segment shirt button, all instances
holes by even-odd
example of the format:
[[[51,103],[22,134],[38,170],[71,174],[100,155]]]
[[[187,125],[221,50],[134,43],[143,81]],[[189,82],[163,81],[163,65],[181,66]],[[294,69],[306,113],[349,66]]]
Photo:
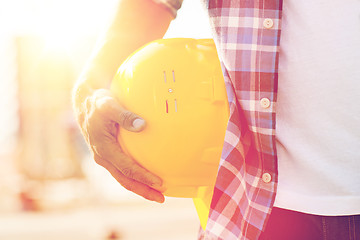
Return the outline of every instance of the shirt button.
[[[263,22],[263,26],[267,29],[268,29],[272,28],[274,24],[272,19],[268,18],[266,18]]]
[[[265,109],[270,107],[271,103],[269,99],[267,98],[262,98],[260,101],[260,103],[261,107]]]
[[[269,173],[264,173],[262,176],[262,178],[263,182],[267,183],[271,182],[272,177],[271,176]]]

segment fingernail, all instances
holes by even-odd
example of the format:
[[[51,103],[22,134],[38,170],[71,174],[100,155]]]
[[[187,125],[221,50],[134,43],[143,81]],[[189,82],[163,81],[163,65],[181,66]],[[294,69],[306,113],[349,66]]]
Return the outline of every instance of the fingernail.
[[[152,181],[151,186],[154,187],[160,188],[163,187],[163,183],[161,179],[157,177],[153,178]]]
[[[132,124],[135,129],[138,129],[144,126],[145,122],[143,119],[138,118],[134,120]]]
[[[165,197],[159,196],[155,196],[155,199],[154,200],[159,203],[163,203],[165,199],[163,198]]]

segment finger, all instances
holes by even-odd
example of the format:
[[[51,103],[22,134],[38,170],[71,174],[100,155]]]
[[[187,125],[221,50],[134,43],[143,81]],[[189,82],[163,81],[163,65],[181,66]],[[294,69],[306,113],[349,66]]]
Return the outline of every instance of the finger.
[[[99,97],[96,97],[95,101],[95,105],[97,109],[101,112],[101,114],[107,117],[111,120],[115,122],[119,123],[120,126],[129,131],[138,132],[144,129],[145,127],[145,122],[141,117],[134,113],[123,109],[116,99],[110,96],[103,96]]]
[[[165,201],[164,195],[158,191],[148,186],[133,179],[130,179],[125,176],[115,167],[105,160],[102,159],[98,156],[95,157],[97,163],[102,166],[109,171],[114,178],[125,188],[130,191],[134,192],[134,193],[143,197],[148,200],[155,201],[161,203]]]
[[[114,164],[119,171],[125,176],[132,179],[150,186],[155,189],[160,190],[158,191],[163,191],[165,190],[162,183],[162,179],[150,172],[144,168],[127,156],[127,155],[123,154],[125,159],[126,158],[130,160],[124,161],[116,161]]]
[[[120,172],[127,177],[143,183],[163,192],[162,181],[158,176],[151,173],[142,167],[131,158],[124,153],[123,152],[117,140],[116,133],[117,131],[113,121],[108,119],[104,119],[93,117],[88,120],[92,130],[92,134],[89,134],[89,143],[91,148],[94,153],[98,155],[105,160],[113,164]]]
[[[150,186],[160,191],[164,191],[165,190],[162,184],[162,179],[147,170],[141,166],[135,161],[130,157],[123,152],[122,151],[117,142],[113,142],[112,140],[108,139],[100,146],[93,146],[95,152],[99,154],[101,158],[107,161],[112,163],[125,177],[129,178]]]

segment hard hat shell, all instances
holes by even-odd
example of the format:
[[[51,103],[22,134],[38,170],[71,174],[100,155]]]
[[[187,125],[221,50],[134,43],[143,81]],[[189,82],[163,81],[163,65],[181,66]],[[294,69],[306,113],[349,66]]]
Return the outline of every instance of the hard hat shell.
[[[213,40],[209,39],[193,39],[181,38],[179,39],[160,39],[146,45],[131,55],[120,67],[111,85],[111,89],[115,94],[123,107],[141,116],[146,122],[146,127],[143,131],[136,133],[120,129],[118,137],[119,142],[124,151],[132,157],[141,165],[153,173],[162,178],[166,189],[163,195],[175,197],[185,197],[199,199],[207,195],[206,205],[208,210],[220,160],[229,113],[228,104],[223,76]],[[202,204],[196,204],[198,208]]]

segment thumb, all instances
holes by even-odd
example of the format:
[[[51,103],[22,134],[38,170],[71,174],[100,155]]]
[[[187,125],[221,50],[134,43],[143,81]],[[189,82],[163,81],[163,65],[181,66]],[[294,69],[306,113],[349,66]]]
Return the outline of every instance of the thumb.
[[[107,96],[103,97],[101,97],[96,99],[96,106],[102,114],[104,116],[117,123],[123,128],[129,131],[136,132],[142,131],[145,127],[146,123],[145,122],[141,117],[134,113],[124,109],[116,100],[117,99]]]
[[[146,124],[144,120],[139,116],[134,113],[131,112],[126,110],[120,111],[119,118],[115,121],[118,122],[120,126],[129,131],[136,132],[142,131],[145,128]]]

